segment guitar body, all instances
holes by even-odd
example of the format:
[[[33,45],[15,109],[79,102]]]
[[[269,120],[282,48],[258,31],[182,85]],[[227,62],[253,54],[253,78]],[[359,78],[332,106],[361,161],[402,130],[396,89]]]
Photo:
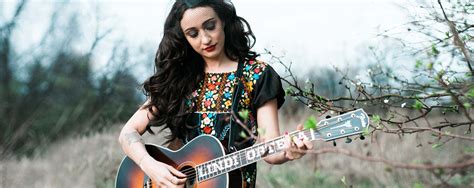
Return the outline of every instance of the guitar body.
[[[177,169],[182,172],[185,171],[193,171],[196,165],[221,157],[225,155],[224,149],[220,142],[215,137],[204,135],[202,135],[197,137],[175,152],[164,147],[148,144],[145,145],[147,152],[156,160],[167,164]],[[134,161],[127,157],[125,157],[122,161],[117,173],[116,184],[116,188],[133,188],[158,187],[152,183],[147,186],[149,179],[141,169]],[[215,178],[200,182],[196,182],[194,177],[188,178],[186,187],[203,188],[228,187],[229,181],[228,174],[226,173]]]

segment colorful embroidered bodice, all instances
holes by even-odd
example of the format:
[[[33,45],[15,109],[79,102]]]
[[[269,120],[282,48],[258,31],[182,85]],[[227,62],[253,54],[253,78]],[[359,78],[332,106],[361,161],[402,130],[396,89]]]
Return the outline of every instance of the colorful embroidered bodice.
[[[192,112],[187,120],[187,124],[196,125],[196,129],[192,131],[188,138],[184,140],[186,142],[199,135],[204,134],[215,136],[222,142],[224,147],[227,147],[227,140],[229,135],[233,93],[239,78],[236,77],[236,71],[223,73],[205,73],[205,76],[198,88],[185,103]],[[234,145],[239,150],[253,145],[256,141],[244,135],[252,134],[257,135],[256,109],[262,105],[268,100],[278,98],[278,106],[280,107],[284,100],[284,94],[278,74],[269,66],[265,63],[259,61],[252,60],[244,62],[241,79],[243,86],[241,91],[238,109],[240,111],[245,109],[248,110],[248,118],[245,122],[246,127],[251,133],[246,132],[239,124],[232,125],[237,127],[238,134],[232,134],[236,135]],[[256,175],[256,164],[253,164],[241,169],[246,187],[254,187]]]

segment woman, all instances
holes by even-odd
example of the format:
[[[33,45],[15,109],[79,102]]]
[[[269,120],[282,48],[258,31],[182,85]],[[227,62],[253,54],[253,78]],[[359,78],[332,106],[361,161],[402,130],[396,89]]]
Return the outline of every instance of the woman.
[[[119,140],[124,151],[152,180],[162,186],[170,187],[183,186],[186,180],[185,175],[168,165],[154,160],[146,151],[140,136],[147,130],[151,131],[150,126],[163,126],[163,129],[169,128],[171,132],[169,142],[179,141],[185,143],[197,136],[203,134],[211,135],[219,139],[226,148],[226,152],[231,152],[251,146],[256,142],[255,137],[239,135],[247,130],[248,134],[257,135],[257,127],[263,131],[258,135],[259,140],[264,141],[280,136],[277,110],[284,102],[284,94],[278,74],[268,65],[255,59],[257,55],[249,49],[254,45],[255,38],[246,20],[236,15],[235,9],[230,2],[222,0],[176,0],[166,20],[164,27],[164,35],[158,49],[155,61],[155,74],[144,83],[144,90],[148,98],[147,102],[135,113],[125,125],[120,133]],[[269,164],[279,164],[302,157],[303,153],[293,151],[311,149],[313,145],[308,141],[288,138],[287,147],[291,149],[281,153],[268,156],[263,159]],[[254,187],[256,178],[256,163],[229,174],[231,187],[238,187],[242,184],[247,187]],[[245,125],[238,124],[232,112],[248,110],[248,115],[245,119]],[[234,97],[235,89],[238,93]]]

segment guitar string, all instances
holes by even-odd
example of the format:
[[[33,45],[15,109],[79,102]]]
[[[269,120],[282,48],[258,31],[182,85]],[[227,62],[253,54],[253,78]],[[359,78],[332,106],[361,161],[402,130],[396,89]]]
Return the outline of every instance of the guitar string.
[[[230,169],[225,169],[222,171],[220,171],[218,170],[209,174],[205,175],[203,179],[200,180],[205,180],[213,178],[223,174],[230,171],[234,170],[236,170],[232,168]],[[193,167],[193,169],[183,171],[184,174],[186,174],[186,178],[191,179],[196,178],[196,172]],[[251,162],[252,163],[257,161],[261,159],[262,158],[257,158],[257,159]],[[238,154],[240,155],[244,154],[242,153]],[[241,155],[240,157],[242,157]],[[250,164],[249,162],[248,164]]]
[[[245,154],[243,157],[242,154],[247,150],[255,149],[262,146],[266,144],[262,143],[243,150],[239,151],[239,153],[234,155],[238,155],[240,161],[246,157]],[[194,168],[190,168],[192,169],[187,169],[182,171],[182,173],[186,174],[188,178],[189,177],[194,178],[196,174],[196,169]],[[211,176],[217,176],[222,174],[228,171],[235,170],[231,168],[230,170],[228,169],[223,170],[223,172],[219,172],[219,170],[218,170],[216,175],[214,175],[215,172],[212,173]],[[217,158],[197,166],[206,165],[211,165],[212,163],[222,159]],[[307,137],[311,136],[310,128],[305,130],[302,130],[303,134]],[[280,137],[268,142],[265,143],[274,142],[282,139],[284,138]],[[354,118],[349,116],[349,118],[345,118],[337,122],[342,122],[347,120],[348,119],[352,119]],[[291,136],[298,135],[301,131],[293,133],[289,135]],[[255,161],[251,160],[249,161],[254,161],[250,163],[252,163],[261,159],[262,156],[258,156],[261,157],[255,160]],[[271,154],[273,154],[281,151],[277,151]],[[248,162],[247,160],[247,164],[251,164]],[[337,116],[333,118],[336,119]],[[331,133],[333,132],[329,131],[327,131]],[[361,116],[357,116],[355,117],[359,117]]]
[[[266,145],[262,143],[262,144],[257,145],[247,149],[239,151],[239,153],[233,155],[238,155],[238,157],[240,160],[241,161],[246,158],[245,154],[243,153],[247,153],[244,151],[247,150],[254,149],[263,145]],[[187,169],[182,171],[182,173],[186,174],[188,178],[194,178],[196,174],[196,172],[195,168],[190,168],[192,169]],[[236,170],[233,168],[229,168],[231,169],[225,169],[219,172],[219,169],[218,171],[208,175],[207,176],[212,175],[209,177],[212,177],[220,175],[232,170]],[[303,134],[307,137],[311,136],[311,134],[310,130],[302,130]],[[214,162],[221,160],[223,160],[218,158],[219,159],[214,159],[203,164],[199,165],[200,166],[205,164],[207,165],[211,165],[213,161]],[[247,161],[246,163],[249,164],[257,161],[261,159],[263,157],[261,156],[257,156],[260,157],[253,160],[249,160],[252,162]],[[281,137],[274,140],[272,141],[274,142],[285,138]],[[301,132],[295,132],[297,133],[292,133],[291,136],[296,135],[297,135]],[[281,150],[271,153],[273,154],[281,151]]]
[[[347,121],[349,119],[353,119],[355,118],[350,116],[353,114],[355,115],[356,114],[350,112],[339,116],[347,116],[347,118],[341,118],[341,121],[337,120],[338,116],[325,120],[324,120],[319,123],[326,121],[333,120],[337,121],[336,123]],[[311,135],[311,131],[310,129],[306,129],[304,130],[293,133],[290,134],[290,136],[298,135],[301,131],[307,137],[313,136]],[[263,143],[250,147],[251,148],[256,148],[262,146],[260,145],[264,145],[264,143]],[[279,137],[271,141],[265,142],[268,143],[273,141],[274,142],[280,139],[282,139],[282,137]],[[211,163],[218,160],[219,159],[214,159],[205,163],[203,164],[210,163]],[[246,156],[239,156],[240,161],[241,159]],[[244,150],[242,150],[238,152],[243,152]],[[319,129],[315,131],[319,132]],[[357,116],[357,114],[356,117],[360,117],[361,116]],[[246,150],[250,148],[248,148],[244,149]],[[324,127],[325,125],[321,126]],[[330,122],[333,123],[335,122]],[[330,133],[332,133],[331,131]],[[202,163],[201,165],[203,165]],[[191,168],[190,170],[192,170]]]
[[[259,147],[266,144],[261,144],[249,148],[239,151],[240,152],[233,155],[238,155],[239,160],[242,161],[242,159],[245,159],[246,157],[244,153],[246,153],[246,149],[247,150],[255,149]],[[184,170],[181,172],[185,174],[189,177],[193,177],[189,175],[195,175],[196,169],[197,168],[192,168]],[[197,166],[207,165],[211,165],[214,161],[214,163],[218,161],[222,161],[222,157],[215,159]],[[215,172],[210,175],[212,176],[216,176],[224,173],[224,172],[234,170],[232,167],[230,170],[228,169],[226,169],[221,172],[218,170],[216,175],[214,175]],[[311,134],[310,130],[302,130],[303,134],[307,137],[311,136]],[[252,163],[261,159],[263,157],[261,156],[257,156],[260,157],[253,160],[249,160],[252,162],[246,161],[247,165],[248,164]],[[274,141],[273,142],[280,140],[285,138],[280,137],[276,139],[265,143],[267,143],[266,145],[270,145],[268,143]],[[301,132],[298,132],[290,134],[290,136],[299,135],[300,133]],[[278,151],[272,152],[272,154],[282,151],[280,150]]]
[[[247,149],[248,150],[255,149],[264,145],[266,144],[261,143],[261,144],[239,151],[239,153],[234,154],[230,154],[233,155],[238,155],[239,160],[241,161],[246,158],[245,154]],[[211,165],[214,161],[214,163],[218,161],[222,161],[222,158],[217,158],[197,166],[207,165]],[[181,171],[181,172],[187,175],[190,171],[192,173],[188,175],[192,175],[195,174],[196,168],[192,168]],[[304,135],[304,136],[309,137],[311,136],[311,131],[309,130],[304,130],[302,131]],[[247,165],[248,164],[255,162],[261,159],[263,157],[261,156],[257,156],[261,158],[259,158],[253,159],[255,160],[249,160],[252,162],[246,161]],[[265,143],[267,143],[266,145],[270,145],[268,143],[270,142],[274,142],[285,138],[282,137],[280,137],[276,139]],[[234,170],[232,167],[230,170],[228,169],[223,170],[223,172],[218,172],[217,175],[223,174],[224,172]],[[299,135],[300,133],[301,132],[298,132],[290,134],[290,136]],[[273,154],[282,151],[280,150],[277,151],[270,153]],[[227,157],[231,156],[230,155],[228,156]]]
[[[255,149],[264,145],[266,144],[262,143],[257,145],[238,151],[238,153],[234,153],[229,155],[226,155],[226,157],[230,157],[232,155],[238,155],[240,161],[246,157],[246,156],[241,154],[246,153],[245,150],[248,150]],[[202,164],[198,165],[199,166],[212,163],[213,162],[220,160],[222,160],[222,158],[220,157],[215,159],[214,159]],[[311,134],[310,130],[302,130],[303,134],[307,137],[312,136],[309,134]],[[280,137],[268,142],[266,142],[268,146],[268,143],[277,141],[283,139],[284,139],[284,137]],[[188,169],[181,171],[184,173],[192,171],[195,171],[193,167],[192,169]],[[299,134],[299,132],[297,132],[292,134],[289,136],[293,136],[293,134]],[[274,153],[279,152],[281,151],[277,151]]]

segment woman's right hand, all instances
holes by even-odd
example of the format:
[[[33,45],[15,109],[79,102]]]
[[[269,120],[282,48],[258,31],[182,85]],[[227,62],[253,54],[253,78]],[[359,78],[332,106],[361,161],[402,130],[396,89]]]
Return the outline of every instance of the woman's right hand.
[[[186,182],[186,175],[177,170],[173,167],[169,165],[155,160],[150,155],[146,155],[142,161],[141,160],[140,166],[145,173],[151,178],[153,184],[155,184],[159,187],[184,187]]]

